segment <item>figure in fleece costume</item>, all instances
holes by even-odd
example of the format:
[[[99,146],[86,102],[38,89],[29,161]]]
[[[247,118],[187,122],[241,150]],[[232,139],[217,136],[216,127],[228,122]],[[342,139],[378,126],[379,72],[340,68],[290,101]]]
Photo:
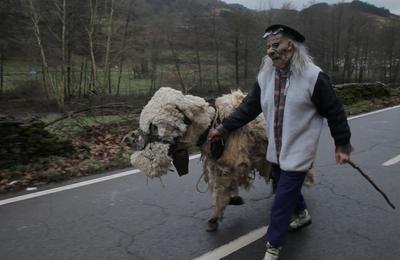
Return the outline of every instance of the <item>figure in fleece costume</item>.
[[[159,177],[167,173],[172,161],[180,176],[188,173],[189,156],[188,151],[189,147],[197,146],[201,149],[204,179],[212,195],[213,214],[208,222],[207,231],[215,231],[218,227],[218,222],[222,220],[224,210],[228,204],[239,205],[244,203],[238,195],[239,186],[246,189],[251,188],[251,183],[257,171],[268,183],[271,178],[270,173],[270,165],[266,160],[267,141],[264,117],[260,115],[250,123],[227,136],[220,142],[210,144],[207,140],[208,133],[212,126],[221,121],[239,106],[245,95],[240,91],[235,91],[230,94],[217,98],[213,107],[202,98],[190,95],[183,95],[180,91],[170,88],[163,87],[158,90],[141,112],[139,126],[139,137],[140,149],[131,156],[131,164],[138,168],[150,178]],[[314,180],[311,172],[308,173],[306,184],[312,184]]]

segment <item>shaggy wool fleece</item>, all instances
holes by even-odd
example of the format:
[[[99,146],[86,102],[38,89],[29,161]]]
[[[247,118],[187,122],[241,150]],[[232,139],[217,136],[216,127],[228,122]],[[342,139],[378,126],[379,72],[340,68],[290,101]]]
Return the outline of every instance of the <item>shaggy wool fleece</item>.
[[[215,112],[215,110],[202,98],[190,95],[183,95],[182,92],[171,88],[162,87],[155,93],[147,105],[143,109],[140,116],[139,126],[142,131],[149,134],[150,128],[150,124],[157,126],[158,133],[157,134],[162,140],[172,142],[177,137],[183,137],[186,132],[188,125],[184,123],[184,118],[185,116],[191,120],[193,124],[193,132],[190,133],[190,136],[185,136],[185,140],[188,142],[193,141],[191,137],[197,137],[206,130],[210,124]]]
[[[171,145],[181,144],[194,144],[202,133],[209,127],[216,111],[202,98],[190,95],[183,95],[182,92],[171,88],[163,87],[156,92],[148,103],[143,109],[140,116],[139,126],[144,135],[156,137],[157,141],[152,143],[147,144],[144,150],[136,152],[131,156],[131,164],[150,177],[158,177],[167,173],[172,160],[168,153]]]
[[[206,179],[210,179],[211,186],[216,185],[216,183],[220,183],[226,186],[228,182],[232,186],[237,186],[249,188],[254,178],[254,173],[257,172],[268,180],[270,172],[269,165],[266,161],[266,148],[268,141],[266,137],[264,116],[260,115],[253,121],[231,133],[225,141],[225,146],[223,154],[216,162],[208,161],[204,165],[203,169]],[[221,121],[235,110],[240,104],[245,96],[239,89],[229,94],[224,95],[216,99],[215,103],[218,113],[218,119]],[[205,144],[202,148],[202,154],[206,157],[210,157],[209,145]],[[208,175],[222,176],[227,175],[221,183],[218,176],[213,182],[213,177]],[[212,164],[211,171],[208,164]]]
[[[131,164],[139,169],[146,174],[149,178],[159,177],[167,173],[168,168],[171,164],[172,159],[168,154],[169,146],[168,144],[158,143],[149,143],[144,150],[136,152],[131,156]]]

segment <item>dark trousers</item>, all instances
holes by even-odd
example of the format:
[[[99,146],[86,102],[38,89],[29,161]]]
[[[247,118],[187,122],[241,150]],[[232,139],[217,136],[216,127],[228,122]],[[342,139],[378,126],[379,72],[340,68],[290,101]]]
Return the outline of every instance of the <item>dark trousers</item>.
[[[306,172],[282,171],[278,165],[273,165],[272,170],[273,175],[277,183],[277,188],[270,216],[270,220],[266,237],[270,244],[277,247],[285,245],[287,233],[291,218],[294,213],[301,211],[307,208],[304,198],[301,192],[302,185],[306,176]]]

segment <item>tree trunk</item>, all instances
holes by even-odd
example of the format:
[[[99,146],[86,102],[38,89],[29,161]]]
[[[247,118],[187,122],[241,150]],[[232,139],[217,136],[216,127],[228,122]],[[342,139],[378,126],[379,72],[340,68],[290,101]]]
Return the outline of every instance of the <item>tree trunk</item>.
[[[221,86],[219,78],[219,60],[220,50],[220,46],[217,34],[217,25],[216,16],[215,13],[212,17],[212,32],[214,45],[215,51],[215,77],[217,85],[218,92],[221,93]]]
[[[357,72],[358,72],[361,61],[360,56],[360,48],[361,50],[360,41],[360,28],[362,27],[358,27],[357,32],[355,35],[355,47],[356,51],[354,59],[356,65],[352,66],[351,75],[355,70],[355,76],[357,76]],[[356,77],[354,77],[355,79],[356,81]]]
[[[199,40],[197,36],[196,45],[196,59],[198,70],[199,80],[199,84],[201,89],[203,88],[202,71],[200,55],[200,51],[199,48],[198,43],[200,40],[200,38]]]
[[[156,60],[152,62],[151,80],[150,91],[150,93],[154,93],[156,89],[156,82],[157,76],[156,78],[158,65],[158,60]]]
[[[363,82],[364,78],[364,73],[366,68],[368,71],[368,62],[369,46],[370,36],[368,36],[372,34],[367,34],[367,40],[365,41],[365,45],[363,49],[362,59],[361,66],[359,71],[358,82]]]
[[[349,82],[350,80],[351,60],[351,49],[353,38],[353,32],[354,24],[353,19],[351,19],[348,25],[347,36],[348,37],[346,41],[345,40],[344,55],[344,62],[342,76],[342,82]]]
[[[33,4],[33,0],[29,0],[31,15],[31,19],[33,26],[34,33],[37,43],[38,46],[40,50],[42,65],[42,75],[43,85],[45,92],[47,98],[53,97],[54,91],[53,87],[52,80],[48,75],[49,75],[48,68],[48,64],[47,62],[43,44],[42,43],[41,35],[39,25],[39,17],[37,13]]]
[[[88,69],[88,62],[85,56],[84,60],[83,75],[83,92],[82,92],[84,96],[87,95],[89,87],[88,84],[88,77],[87,73]]]
[[[389,77],[387,81],[389,83],[393,83],[393,75],[395,64],[395,56],[394,52],[395,46],[395,32],[393,27],[391,27],[389,33],[388,42],[389,46],[388,53],[389,73]]]
[[[194,23],[194,38],[195,42],[194,42],[196,58],[196,63],[198,72],[199,80],[199,84],[201,90],[203,88],[202,69],[201,65],[200,48],[199,43],[201,42],[200,38],[200,34],[198,24],[198,22],[195,18]]]
[[[153,38],[152,42],[151,51],[151,60],[150,58],[151,66],[151,70],[150,74],[151,80],[150,89],[150,93],[153,94],[155,92],[156,88],[157,71],[158,69],[159,59],[160,47],[158,37],[153,36],[156,38]]]
[[[123,36],[121,50],[125,49],[127,37],[128,37],[128,31],[129,25],[131,18],[131,13],[133,1],[129,1],[129,3],[127,15],[124,28],[124,32]],[[120,86],[122,75],[124,60],[125,54],[124,56],[122,52],[120,55],[119,68],[118,78],[116,95],[118,96],[120,93]]]
[[[116,93],[115,95],[118,96],[120,95],[120,85],[122,76],[123,64],[124,63],[120,62],[118,74],[117,86]]]
[[[72,65],[72,41],[69,41],[68,43],[67,56],[67,73],[66,86],[67,90],[68,100],[70,100],[73,93],[72,88],[71,79],[73,74]],[[73,88],[75,91],[75,87],[73,87]]]
[[[78,89],[78,97],[80,98],[82,95],[82,86],[84,74],[85,64],[85,58],[83,58],[81,65],[80,72],[79,72]]]
[[[245,37],[244,55],[244,78],[245,82],[244,85],[247,86],[248,82],[248,55],[249,51],[248,46],[248,28],[246,28]]]
[[[400,69],[400,62],[398,61],[396,61],[396,65],[394,66],[393,73],[392,83],[398,82],[397,81],[399,75]]]
[[[91,81],[89,85],[90,86],[91,85],[93,90],[96,90],[97,86],[97,69],[95,57],[94,52],[94,41],[93,37],[95,28],[95,21],[97,17],[97,0],[89,0],[90,6],[90,19],[89,26],[87,29],[88,36],[89,40],[89,48],[91,60]]]
[[[62,58],[61,71],[61,81],[63,86],[64,92],[64,101],[69,99],[69,95],[66,82],[67,82],[66,72],[65,68],[66,62],[65,54],[66,54],[65,48],[66,28],[66,0],[62,0],[62,6],[60,10],[61,12],[62,27],[61,40],[61,54]]]
[[[167,39],[170,49],[172,57],[174,61],[174,64],[181,88],[183,93],[186,94],[188,93],[188,90],[185,85],[183,80],[180,68],[180,63],[179,58],[176,52],[175,48],[171,34],[171,32],[167,32]]]
[[[111,0],[109,19],[107,27],[107,33],[106,48],[104,66],[104,76],[103,87],[106,88],[108,87],[108,94],[111,95],[112,93],[111,81],[110,60],[110,52],[112,37],[113,22],[114,6],[114,0]]]
[[[343,7],[339,5],[338,4],[337,15],[336,15],[335,11],[332,16],[332,20],[336,22],[336,24],[332,23],[332,31],[333,31],[332,36],[332,40],[331,61],[331,70],[332,72],[336,72],[338,71],[338,67],[337,62],[340,58],[340,52],[339,54],[340,48],[340,44],[342,28],[341,23],[342,23],[343,11]]]
[[[239,34],[238,31],[235,35],[234,44],[234,49],[235,67],[235,80],[236,86],[239,86]]]
[[[61,35],[59,35],[52,30],[50,25],[48,24],[49,29],[57,39],[60,43],[61,59],[61,79],[59,82],[57,79],[57,75],[56,73],[57,94],[58,98],[63,100],[62,102],[69,100],[69,95],[67,87],[66,56],[66,33],[67,25],[66,4],[66,0],[61,0],[61,4],[59,0],[53,0],[54,7],[55,11],[54,11],[61,25]]]
[[[0,48],[0,95],[3,95],[4,91],[4,45],[2,44]]]

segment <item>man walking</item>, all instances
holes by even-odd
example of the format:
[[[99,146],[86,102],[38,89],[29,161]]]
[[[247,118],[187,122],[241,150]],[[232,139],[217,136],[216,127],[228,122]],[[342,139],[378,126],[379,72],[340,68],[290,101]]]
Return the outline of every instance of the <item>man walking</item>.
[[[351,135],[343,105],[336,96],[328,76],[317,66],[313,62],[303,44],[305,40],[304,36],[294,29],[284,25],[275,24],[267,28],[263,37],[266,41],[267,54],[259,71],[256,82],[239,107],[216,128],[211,130],[208,137],[211,142],[219,139],[230,132],[241,127],[254,119],[262,112],[265,118],[268,141],[267,160],[273,164],[272,170],[277,185],[267,233],[267,248],[264,260],[278,260],[281,247],[285,244],[288,230],[294,231],[311,224],[311,216],[301,192],[301,188],[307,171],[311,168],[315,159],[319,140],[323,124],[323,118],[327,119],[331,134],[334,140],[336,162],[342,164],[348,162],[352,147],[349,140]]]

